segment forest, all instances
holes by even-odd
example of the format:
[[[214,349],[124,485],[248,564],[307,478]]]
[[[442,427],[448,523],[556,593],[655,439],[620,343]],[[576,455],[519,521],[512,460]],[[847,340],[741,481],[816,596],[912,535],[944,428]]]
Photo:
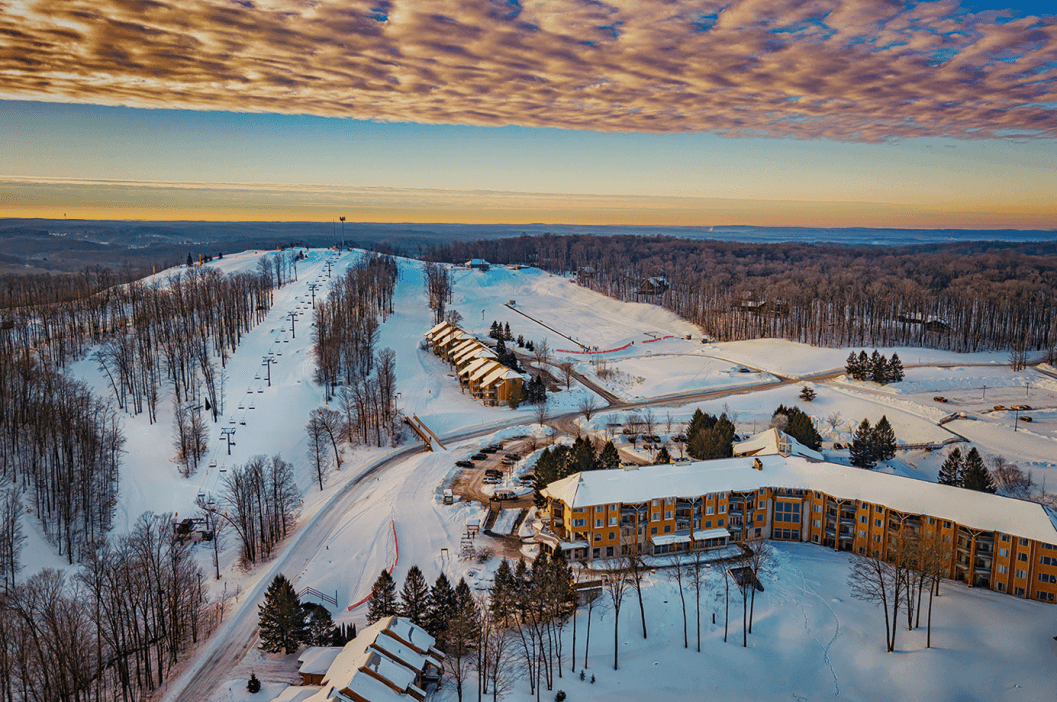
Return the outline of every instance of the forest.
[[[672,237],[568,235],[545,235],[438,245],[425,255],[432,261],[458,262],[477,257],[501,264],[528,264],[556,274],[575,275],[580,284],[619,300],[657,303],[701,327],[708,336],[723,341],[773,337],[824,346],[918,346],[966,352],[1013,348],[1057,352],[1057,242],[1026,244],[984,242],[890,248],[796,243],[764,244],[685,240]]]
[[[175,451],[183,475],[193,474],[206,450],[206,422],[217,421],[225,402],[223,368],[245,334],[261,322],[271,308],[274,289],[294,279],[292,252],[263,255],[255,272],[229,275],[191,264],[160,280],[124,280],[102,270],[77,275],[5,277],[0,295],[0,570],[0,702],[19,700],[137,700],[161,685],[181,654],[210,632],[220,616],[217,604],[207,604],[201,573],[171,515],[142,514],[128,535],[110,536],[117,504],[124,442],[121,415],[144,415],[150,424],[158,422],[158,402],[168,394],[173,398]],[[289,464],[275,457],[258,481],[254,461],[239,475],[245,479],[238,497],[259,495],[266,488],[275,499],[263,502],[271,512],[264,516],[236,501],[234,514],[263,527],[243,557],[251,561],[264,555],[290,529],[296,495]],[[46,569],[19,583],[23,516],[36,520],[44,536],[68,562],[82,564],[74,577]],[[69,364],[89,357],[107,381],[107,396],[98,396],[67,372]]]

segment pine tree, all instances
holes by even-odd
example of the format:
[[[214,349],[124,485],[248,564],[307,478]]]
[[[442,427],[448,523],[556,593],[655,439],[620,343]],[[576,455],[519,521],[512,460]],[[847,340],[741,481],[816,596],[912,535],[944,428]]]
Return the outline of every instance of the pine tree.
[[[940,484],[962,487],[962,475],[963,461],[960,449],[955,446],[948,454],[939,471],[938,478]]]
[[[589,439],[581,436],[576,438],[573,444],[570,471],[571,473],[594,470],[598,468],[597,457],[593,447]]]
[[[872,444],[873,434],[869,421],[865,417],[858,427],[854,436],[850,449],[851,464],[861,468],[871,469],[876,465],[875,454]]]
[[[967,489],[994,494],[996,492],[996,488],[989,472],[986,468],[982,458],[976,448],[972,447],[966,456],[963,471],[962,486]]]
[[[510,328],[509,322],[506,322],[504,326],[504,340],[513,340],[513,337]]]
[[[696,434],[702,430],[711,429],[717,421],[715,417],[709,414],[703,413],[698,407],[695,411],[687,427],[686,438],[688,442]]]
[[[858,357],[858,365],[859,375],[854,379],[864,381],[868,379],[870,375],[871,362],[870,357],[866,354],[865,350],[861,350]]]
[[[667,446],[662,446],[660,450],[656,453],[655,462],[656,465],[669,464],[671,463],[671,457],[669,452]]]
[[[895,436],[892,428],[885,415],[883,415],[874,428],[872,434],[872,443],[875,461],[886,461],[894,458],[897,445]]]
[[[691,456],[700,460],[709,460],[729,457],[733,455],[733,440],[735,432],[734,426],[723,413],[710,428],[698,430],[688,441],[687,451]]]
[[[400,615],[409,619],[418,626],[422,626],[426,616],[429,604],[429,587],[421,571],[417,565],[412,565],[407,574],[400,596],[401,600]]]
[[[383,569],[373,585],[367,619],[368,623],[372,624],[383,618],[397,614],[397,604],[395,583],[389,573]]]
[[[429,634],[435,638],[439,638],[447,628],[447,621],[455,610],[456,602],[454,590],[445,574],[441,573],[436,580],[430,591],[429,606],[427,610],[424,627]]]
[[[882,385],[886,384],[888,375],[888,366],[887,359],[875,350],[872,355],[870,361],[870,379],[874,382]]]
[[[810,416],[798,407],[787,407],[780,404],[772,416],[783,415],[787,418],[784,430],[786,434],[805,446],[814,450],[819,450],[822,442],[821,436],[816,429]]]
[[[306,638],[305,618],[296,593],[290,581],[281,573],[275,576],[266,591],[264,601],[259,607],[259,626],[262,651],[273,653],[283,650],[288,654],[297,649]]]
[[[853,350],[851,351],[846,361],[845,370],[846,374],[850,377],[857,380],[859,379],[860,369],[858,358]]]
[[[307,613],[307,622],[305,643],[312,646],[325,646],[330,645],[334,638],[336,629],[329,611],[321,605],[310,603],[303,606]]]
[[[251,676],[247,683],[247,691],[252,694],[255,694],[260,691],[261,687],[261,682],[256,676],[254,672],[251,672]]]
[[[800,399],[806,402],[810,402],[817,398],[817,393],[809,386],[805,385],[799,395]]]
[[[189,252],[187,257],[186,266],[189,268],[193,267],[194,263],[193,264],[193,259],[191,253]]]
[[[905,375],[903,366],[897,354],[893,352],[891,359],[888,364],[888,375],[887,382],[891,383],[903,381]]]
[[[494,320],[493,321],[490,328],[489,337],[499,339],[500,337],[499,325],[498,321]]]
[[[599,462],[601,469],[608,470],[619,468],[621,463],[619,453],[612,441],[607,441],[600,452],[599,458]]]

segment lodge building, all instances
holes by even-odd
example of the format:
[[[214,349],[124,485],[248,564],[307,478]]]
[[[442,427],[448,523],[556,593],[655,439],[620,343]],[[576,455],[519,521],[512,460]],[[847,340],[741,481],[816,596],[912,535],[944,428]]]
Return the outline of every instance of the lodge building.
[[[469,391],[472,396],[491,406],[506,403],[515,389],[523,389],[524,380],[523,375],[497,362],[495,352],[475,337],[447,322],[440,322],[425,334],[424,346],[450,364],[456,372],[462,388]]]
[[[583,562],[620,556],[634,549],[639,555],[661,555],[719,548],[745,540],[801,541],[864,555],[883,555],[901,530],[950,544],[949,577],[973,587],[982,587],[1051,604],[1057,597],[1057,512],[1040,504],[791,455],[764,455],[697,462],[578,473],[552,483],[541,492],[548,501],[537,524],[539,544],[549,552],[560,546],[567,556]]]

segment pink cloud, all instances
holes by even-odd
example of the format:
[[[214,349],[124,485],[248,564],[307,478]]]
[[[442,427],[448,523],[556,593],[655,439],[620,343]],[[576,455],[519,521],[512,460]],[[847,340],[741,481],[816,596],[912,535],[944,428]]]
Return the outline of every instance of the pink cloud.
[[[1000,18],[998,13],[967,14],[952,0],[907,4],[880,0],[736,0],[724,3],[677,0],[597,3],[563,0],[524,2],[519,10],[501,2],[440,0],[376,2],[269,0],[238,5],[222,0],[0,0],[0,93],[3,97],[190,109],[298,113],[377,120],[490,125],[518,125],[613,131],[690,132],[871,141],[912,136],[993,137],[1016,131],[1057,137],[1057,112],[1044,106],[1057,102],[1057,29],[1054,18]]]

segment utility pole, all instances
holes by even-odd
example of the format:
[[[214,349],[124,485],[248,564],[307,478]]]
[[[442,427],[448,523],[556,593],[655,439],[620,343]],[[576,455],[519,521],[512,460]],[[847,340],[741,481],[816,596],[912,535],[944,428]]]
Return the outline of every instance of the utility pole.
[[[1015,409],[1015,419],[1014,430],[1016,433],[1017,429],[1019,420],[1019,409]]]

